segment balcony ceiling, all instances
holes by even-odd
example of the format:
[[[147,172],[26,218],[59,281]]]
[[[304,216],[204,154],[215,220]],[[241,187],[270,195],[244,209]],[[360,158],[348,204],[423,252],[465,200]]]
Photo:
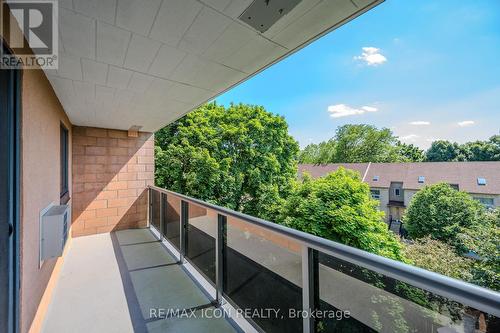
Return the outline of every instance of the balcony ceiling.
[[[122,129],[138,126],[144,131],[155,131],[291,53],[303,47],[316,38],[346,22],[384,0],[302,0],[299,4],[264,33],[260,33],[237,18],[251,4],[253,0],[61,0],[59,11],[59,70],[47,70],[46,74],[71,121],[75,125]]]

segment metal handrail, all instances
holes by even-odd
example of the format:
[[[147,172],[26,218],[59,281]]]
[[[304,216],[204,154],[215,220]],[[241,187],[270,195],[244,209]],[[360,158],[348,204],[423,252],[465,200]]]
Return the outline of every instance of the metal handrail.
[[[291,238],[309,247],[357,265],[374,271],[450,299],[490,314],[500,317],[500,293],[472,284],[387,258],[310,234],[226,208],[155,186],[149,186],[150,189],[167,194],[173,195],[184,200],[216,211],[227,216],[231,216],[252,224],[262,227]]]

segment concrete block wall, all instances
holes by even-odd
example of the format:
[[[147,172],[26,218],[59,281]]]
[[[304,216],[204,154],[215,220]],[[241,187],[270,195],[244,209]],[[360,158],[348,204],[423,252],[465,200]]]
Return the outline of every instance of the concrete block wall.
[[[73,162],[72,170],[73,174],[73,216],[72,233],[73,237],[110,232],[114,230],[145,227],[147,223],[147,192],[146,187],[153,184],[154,174],[154,134],[140,132],[138,137],[129,137],[127,131],[82,127],[73,127],[73,150],[72,154]]]

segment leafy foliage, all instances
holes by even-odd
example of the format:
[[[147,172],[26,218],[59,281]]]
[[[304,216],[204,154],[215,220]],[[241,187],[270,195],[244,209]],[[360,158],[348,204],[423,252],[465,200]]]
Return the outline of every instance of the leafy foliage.
[[[353,163],[356,162],[385,162],[391,160],[392,147],[397,141],[390,130],[385,128],[379,130],[375,127],[370,125],[344,125],[337,129],[335,138],[336,144],[335,162]]]
[[[444,140],[434,141],[426,153],[426,161],[434,162],[443,161],[500,161],[500,135],[496,135],[491,137],[488,141],[480,141],[468,142],[462,145],[455,142],[446,141]]]
[[[335,160],[336,142],[333,138],[331,140],[319,143],[320,144],[311,144],[307,146],[300,152],[298,157],[299,163],[320,164],[325,164]]]
[[[299,154],[299,163],[321,164],[332,163],[350,163],[373,162],[413,162],[422,161],[424,157],[423,151],[411,144],[406,144],[399,141],[388,128],[378,129],[374,126],[363,124],[358,125],[348,124],[338,128],[334,137],[327,141],[316,144],[311,144],[305,147]]]
[[[431,238],[427,236],[407,245],[404,250],[405,256],[410,260],[413,265],[438,273],[451,277],[468,281],[472,280],[472,275],[470,271],[472,260],[464,258],[456,253],[455,248],[443,242]]]
[[[339,168],[338,170],[318,179],[312,179],[306,173],[301,183],[297,183],[293,190],[287,199],[283,209],[280,221],[286,225],[306,232],[394,259],[403,260],[401,244],[382,221],[383,213],[378,210],[378,202],[371,198],[368,185],[362,182],[359,174],[355,171]]]
[[[404,220],[409,236],[413,239],[419,239],[427,236],[455,245],[457,240],[457,235],[462,228],[471,226],[476,222],[483,209],[479,203],[466,193],[455,190],[449,185],[445,183],[439,183],[425,187],[414,195],[405,213]]]
[[[397,141],[395,148],[395,159],[391,162],[420,162],[424,161],[425,157],[424,151],[412,144],[408,144]]]
[[[405,219],[410,237],[418,240],[414,244],[406,246],[405,255],[417,266],[456,278],[460,278],[494,290],[500,290],[500,209],[486,211],[477,201],[472,199],[468,194],[454,190],[448,184],[437,184],[426,187],[414,196],[406,212]],[[452,249],[456,255],[450,254]]]
[[[431,147],[425,152],[413,144],[402,143],[388,128],[379,129],[370,125],[356,125],[348,124],[338,128],[333,138],[318,144],[310,144],[300,151],[298,159],[299,163],[309,164],[379,162],[412,162],[469,161],[500,161],[500,135],[493,136],[487,141],[479,141],[469,142],[462,145],[455,142],[440,140],[432,142]]]
[[[457,161],[462,160],[462,161],[466,158],[460,155],[460,151],[458,143],[454,143],[444,140],[440,140],[432,142],[431,147],[427,150],[426,155],[426,160],[431,162],[452,161]]]
[[[204,200],[264,218],[272,218],[271,214],[276,210],[282,200],[280,196],[288,192],[296,175],[296,158],[298,151],[298,144],[288,133],[288,126],[284,118],[269,113],[263,107],[246,105],[232,105],[227,108],[211,103],[203,106],[159,131],[155,134],[156,148],[156,184],[160,186]]]
[[[479,285],[488,287],[494,290],[500,291],[500,208],[495,210],[489,211],[482,216],[480,221],[470,228],[463,228],[458,236],[459,243],[461,248],[457,249],[462,253],[466,253],[470,250],[480,258],[474,261],[471,269],[472,275],[472,282]]]

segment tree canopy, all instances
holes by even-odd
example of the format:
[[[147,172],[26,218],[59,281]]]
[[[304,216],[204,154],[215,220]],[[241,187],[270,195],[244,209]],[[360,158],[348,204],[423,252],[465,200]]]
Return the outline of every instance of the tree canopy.
[[[405,246],[404,251],[405,255],[412,264],[419,267],[438,273],[458,279],[469,281],[472,279],[472,274],[470,271],[470,267],[473,261],[462,256],[457,253],[454,247],[443,242],[431,238],[428,236],[410,243]]]
[[[369,186],[361,181],[360,175],[356,171],[339,168],[338,170],[320,178],[314,179],[305,174],[302,181],[297,183],[287,199],[282,211],[280,222],[290,227],[374,253],[395,259],[402,259],[402,245],[382,220],[384,213],[378,210],[378,201],[371,199]]]
[[[467,193],[456,190],[446,183],[439,183],[427,186],[422,189],[415,194],[410,202],[403,219],[410,238],[417,239],[429,236],[435,239],[443,241],[455,245],[457,240],[457,236],[461,229],[475,224],[478,218],[483,211],[483,207]]]
[[[156,148],[156,166],[155,177],[157,185],[230,208],[266,218],[262,213],[273,209],[267,206],[278,204],[280,195],[286,194],[296,176],[296,159],[298,151],[298,144],[288,133],[288,126],[284,118],[268,112],[261,106],[243,105],[232,105],[227,108],[210,102],[157,132],[155,136]]]
[[[405,254],[412,263],[423,268],[453,277],[462,279],[495,290],[500,290],[500,210],[487,210],[465,192],[460,192],[443,183],[425,187],[414,195],[404,217],[410,238],[415,242],[405,247]]]
[[[431,162],[452,161],[461,161],[465,160],[465,156],[461,155],[460,148],[458,144],[443,140],[440,140],[432,142],[431,147],[427,150],[426,155],[426,160]]]
[[[385,128],[379,129],[370,125],[344,125],[337,129],[335,137],[336,144],[335,157],[335,162],[343,161],[344,163],[363,162],[382,162],[389,161],[393,152],[392,148],[396,141],[390,130]]]
[[[500,291],[500,208],[486,212],[475,225],[469,228],[462,228],[457,237],[459,248],[456,250],[461,254],[467,254],[471,251],[478,257],[473,263],[471,269],[472,277],[471,282],[495,290]]]
[[[493,136],[487,141],[480,141],[468,142],[461,145],[457,143],[444,140],[439,140],[432,142],[431,147],[425,151],[412,144],[403,143],[387,128],[379,129],[371,125],[362,124],[356,125],[348,124],[338,127],[332,139],[315,144],[308,144],[299,154],[299,163],[320,164],[332,163],[393,162],[429,162],[452,161],[500,161],[500,135]]]
[[[360,124],[358,125],[348,124],[338,128],[334,137],[327,141],[322,142],[318,144],[311,144],[305,147],[299,154],[299,163],[323,164],[330,163],[351,163],[374,162],[415,162],[424,160],[424,152],[417,147],[411,144],[406,144],[401,142],[393,135],[392,131],[386,128],[379,129],[372,125]]]
[[[500,161],[500,135],[496,135],[491,137],[488,141],[480,141],[468,142],[461,145],[455,142],[443,140],[434,141],[426,153],[426,161],[434,162],[443,161]]]

